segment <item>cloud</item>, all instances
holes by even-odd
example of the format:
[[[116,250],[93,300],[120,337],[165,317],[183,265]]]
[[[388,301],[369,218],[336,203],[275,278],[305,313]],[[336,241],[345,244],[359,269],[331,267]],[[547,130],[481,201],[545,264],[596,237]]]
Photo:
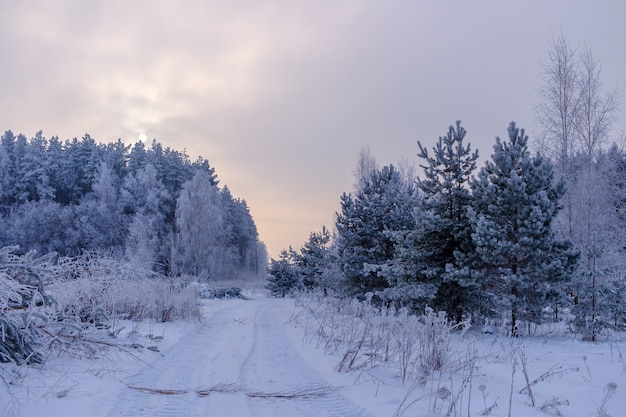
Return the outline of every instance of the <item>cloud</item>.
[[[0,72],[3,88],[0,100],[0,127],[31,135],[40,129],[67,139],[88,132],[96,139],[135,141],[141,131],[169,146],[208,158],[223,182],[247,201],[272,254],[289,244],[298,245],[323,224],[330,226],[342,192],[350,190],[352,168],[362,146],[369,146],[381,164],[394,163],[403,158],[415,160],[417,139],[432,144],[457,118],[462,120],[471,143],[487,158],[495,136],[504,134],[509,121],[516,120],[520,126],[532,126],[536,89],[541,85],[539,62],[544,61],[551,32],[562,28],[574,44],[584,41],[602,58],[608,85],[624,79],[624,61],[619,44],[626,30],[619,20],[625,9],[621,3],[596,5],[558,1],[512,4],[493,1],[445,3],[413,1],[223,2],[158,0],[89,2],[74,0],[48,1],[1,2],[0,7],[0,50],[4,51]]]

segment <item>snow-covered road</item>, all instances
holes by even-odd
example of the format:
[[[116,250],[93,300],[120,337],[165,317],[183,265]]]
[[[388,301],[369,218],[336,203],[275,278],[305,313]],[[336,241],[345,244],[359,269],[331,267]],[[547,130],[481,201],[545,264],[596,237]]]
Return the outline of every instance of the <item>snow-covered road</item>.
[[[186,335],[164,352],[161,357],[124,382],[129,386],[123,389],[117,402],[108,413],[109,417],[126,416],[149,417],[170,416],[309,416],[367,416],[360,407],[342,396],[341,388],[331,384],[300,353],[284,329],[284,319],[275,311],[281,305],[268,299],[224,302],[211,311],[197,330]]]
[[[410,381],[403,385],[396,362],[384,363],[372,368],[341,372],[335,370],[346,350],[325,351],[323,338],[318,337],[317,318],[308,312],[306,304],[296,308],[294,299],[274,299],[255,293],[254,299],[206,300],[202,305],[204,319],[199,322],[183,321],[168,323],[118,321],[110,323],[122,344],[136,343],[146,347],[141,349],[94,351],[91,358],[73,357],[70,352],[51,358],[42,367],[18,367],[5,365],[0,382],[0,416],[15,417],[106,417],[223,416],[290,417],[425,416],[462,415],[491,415],[540,416],[548,413],[579,417],[596,415],[621,416],[625,408],[626,346],[621,334],[615,334],[615,341],[589,344],[563,334],[517,339],[474,332],[467,335],[453,334],[449,361],[453,370],[436,373],[419,385]],[[461,385],[460,379],[468,375],[468,352],[472,355],[471,385]],[[529,384],[528,377],[532,381],[533,405],[524,389]]]

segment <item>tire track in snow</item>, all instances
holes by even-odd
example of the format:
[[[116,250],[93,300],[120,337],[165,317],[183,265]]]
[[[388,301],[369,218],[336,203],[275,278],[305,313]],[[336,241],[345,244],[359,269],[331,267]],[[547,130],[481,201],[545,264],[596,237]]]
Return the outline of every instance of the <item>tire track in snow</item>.
[[[137,375],[125,381],[128,385],[153,390],[177,390],[175,394],[153,393],[129,388],[123,389],[116,407],[109,413],[109,417],[235,416],[273,417],[277,416],[294,417],[366,417],[367,413],[342,396],[339,388],[331,386],[295,349],[283,328],[283,322],[273,310],[273,300],[249,301],[236,300],[223,304],[223,308],[213,313],[197,331],[184,337],[164,353],[164,357],[157,360]],[[220,387],[202,396],[199,391]]]
[[[125,381],[130,386],[156,390],[177,390],[186,392],[169,395],[161,393],[152,393],[127,387],[122,392],[117,406],[109,413],[109,417],[159,417],[202,416],[212,415],[210,411],[212,394],[202,397],[197,392],[220,383],[229,384],[236,384],[242,362],[249,351],[252,341],[251,330],[255,304],[249,302],[236,300],[234,305],[225,304],[224,308],[212,314],[205,323],[198,327],[198,332],[187,335],[164,353],[164,357],[157,360],[137,375]]]
[[[304,417],[308,416],[323,417],[367,417],[366,412],[342,396],[339,388],[333,387],[310,365],[302,357],[292,344],[283,327],[283,323],[272,310],[272,303],[259,304],[255,317],[254,343],[249,356],[243,365],[240,379],[249,392],[257,392],[262,396],[249,398],[250,407],[257,417],[283,416]],[[293,398],[280,398],[285,394]]]

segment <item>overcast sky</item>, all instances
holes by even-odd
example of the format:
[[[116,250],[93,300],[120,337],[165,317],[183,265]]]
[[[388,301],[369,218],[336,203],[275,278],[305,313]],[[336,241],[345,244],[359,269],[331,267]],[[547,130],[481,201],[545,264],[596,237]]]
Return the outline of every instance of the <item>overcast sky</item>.
[[[403,158],[417,162],[417,139],[430,146],[459,118],[468,132],[467,139],[486,159],[491,153],[495,136],[505,136],[508,123],[514,120],[532,136],[536,130],[533,109],[542,83],[540,62],[546,62],[551,38],[563,32],[573,47],[586,44],[602,63],[605,88],[617,86],[624,100],[626,81],[626,1],[426,1],[178,1],[27,1],[0,1],[0,128],[33,137],[36,131],[66,139],[89,134],[100,143],[121,139],[131,145],[143,134],[179,151],[185,149],[192,159],[202,154],[214,166],[222,185],[227,184],[235,196],[246,199],[272,257],[288,246],[301,247],[311,232],[332,226],[341,193],[352,189],[354,165],[360,149],[368,146],[380,164],[396,163]],[[613,132],[616,139],[626,128],[623,105]]]

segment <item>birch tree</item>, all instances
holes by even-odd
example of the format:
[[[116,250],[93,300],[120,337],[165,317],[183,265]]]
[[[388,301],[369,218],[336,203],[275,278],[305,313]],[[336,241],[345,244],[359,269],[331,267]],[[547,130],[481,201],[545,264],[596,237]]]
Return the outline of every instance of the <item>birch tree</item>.
[[[191,180],[185,183],[176,204],[176,233],[173,254],[173,262],[174,272],[180,274],[188,274],[205,278],[213,278],[219,264],[217,257],[220,251],[223,228],[223,211],[219,189],[211,182],[209,174],[199,170]]]
[[[604,182],[597,161],[603,149],[610,141],[610,133],[619,106],[617,89],[604,90],[601,79],[601,66],[586,45],[580,49],[572,48],[562,33],[557,38],[553,37],[548,54],[548,62],[542,65],[544,85],[539,92],[539,103],[536,107],[537,117],[542,133],[539,143],[539,150],[554,161],[558,174],[564,176],[568,182],[568,189],[563,199],[564,209],[556,221],[557,230],[573,242],[584,254],[591,248],[594,233],[601,240],[602,219],[595,215],[600,212],[607,186]],[[589,268],[592,260],[588,256],[585,264]]]
[[[579,80],[579,66],[576,51],[571,48],[562,32],[557,38],[553,36],[548,53],[548,62],[542,65],[542,76],[544,83],[543,87],[539,90],[539,102],[536,108],[537,120],[542,132],[538,145],[540,152],[553,160],[560,174],[571,180],[575,177],[572,163],[578,143],[576,136],[580,105]],[[574,207],[573,196],[571,191],[564,196],[564,223],[562,227],[564,233],[569,239],[574,239]]]

